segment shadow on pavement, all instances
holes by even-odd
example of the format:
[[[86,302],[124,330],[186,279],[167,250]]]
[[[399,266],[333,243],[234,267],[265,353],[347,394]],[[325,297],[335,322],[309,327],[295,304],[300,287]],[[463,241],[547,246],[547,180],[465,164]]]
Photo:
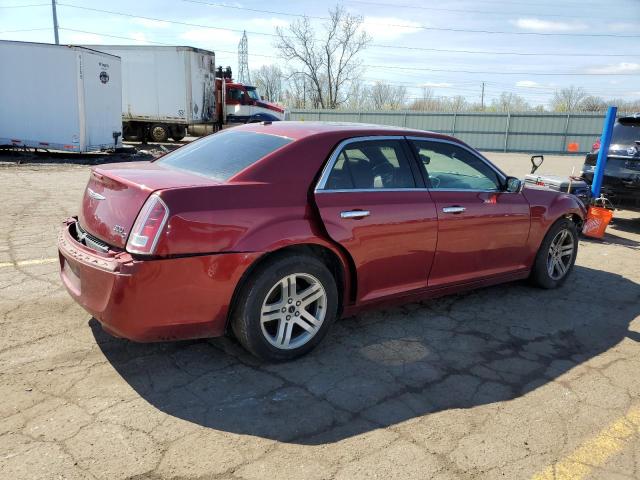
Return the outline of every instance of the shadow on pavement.
[[[605,235],[602,239],[595,239],[584,236],[582,236],[581,241],[587,242],[592,244],[617,245],[634,249],[640,249],[640,242],[631,239],[616,235],[609,230],[608,230]]]
[[[326,444],[444,409],[465,408],[513,399],[542,386],[580,364],[615,346],[627,337],[639,342],[640,334],[628,331],[630,322],[640,314],[640,286],[621,276],[578,266],[566,284],[556,291],[539,290],[517,283],[388,310],[372,312],[338,322],[315,353],[286,364],[263,364],[246,354],[234,341],[228,339],[158,344],[137,344],[107,336],[94,319],[90,323],[97,343],[117,372],[147,401],[165,413],[214,429],[301,444]]]
[[[640,234],[640,212],[633,218],[623,218],[614,216],[611,224],[614,229],[622,231],[629,233],[635,233]]]

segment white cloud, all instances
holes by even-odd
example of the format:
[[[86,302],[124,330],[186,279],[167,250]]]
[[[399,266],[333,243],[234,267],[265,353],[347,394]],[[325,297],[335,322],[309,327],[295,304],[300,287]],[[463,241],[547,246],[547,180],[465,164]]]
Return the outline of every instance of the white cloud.
[[[638,26],[637,23],[623,22],[615,22],[607,24],[607,28],[608,30],[616,32],[633,31],[637,30]]]
[[[168,22],[159,20],[155,20],[143,18],[137,18],[131,20],[134,24],[148,28],[168,28],[172,25]]]
[[[421,31],[421,23],[406,20],[394,17],[365,17],[362,28],[372,37],[373,41],[386,41],[396,39],[406,34],[415,33]]]
[[[426,82],[418,85],[419,87],[432,88],[446,88],[451,87],[454,85],[452,83],[442,82]]]
[[[142,32],[133,32],[128,35],[138,44],[142,44],[145,45],[149,43],[147,39],[145,34]]]
[[[566,32],[580,30],[585,30],[588,26],[582,22],[568,22],[544,20],[536,18],[519,18],[519,19],[510,21],[519,28],[538,32]]]
[[[640,63],[620,62],[621,63],[608,65],[601,67],[592,68],[588,70],[588,73],[608,74],[627,73],[631,73],[640,72]]]
[[[106,43],[104,37],[96,34],[76,32],[70,33],[65,33],[64,43],[75,44],[102,44]]]
[[[528,80],[522,80],[524,81],[519,81],[515,83],[516,87],[530,88],[534,88],[542,86],[540,84],[534,81]]]
[[[182,39],[194,42],[207,42],[210,44],[219,43],[229,43],[237,45],[240,39],[240,35],[233,32],[227,32],[204,28],[197,28],[188,30],[179,35]]]

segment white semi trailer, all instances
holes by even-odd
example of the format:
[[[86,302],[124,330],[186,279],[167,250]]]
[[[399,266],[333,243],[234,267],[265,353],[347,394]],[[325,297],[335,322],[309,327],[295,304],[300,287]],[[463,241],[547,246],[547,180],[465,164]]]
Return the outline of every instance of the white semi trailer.
[[[97,151],[121,146],[122,125],[120,108],[121,100],[121,69],[120,60],[117,56],[81,47],[0,40],[0,145],[81,152]]]
[[[119,56],[122,61],[122,117],[124,138],[130,140],[139,140],[143,138],[161,142],[171,138],[178,141],[183,139],[189,126],[214,123],[215,114],[215,56],[214,52],[191,47],[177,46],[85,45],[86,47]]]

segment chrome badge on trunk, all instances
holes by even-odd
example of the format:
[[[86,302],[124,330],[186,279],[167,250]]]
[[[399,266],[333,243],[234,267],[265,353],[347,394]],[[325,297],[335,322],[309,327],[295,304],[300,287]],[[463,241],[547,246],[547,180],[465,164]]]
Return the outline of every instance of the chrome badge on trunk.
[[[112,230],[115,233],[123,238],[126,238],[126,233],[125,228],[119,225],[115,225]]]

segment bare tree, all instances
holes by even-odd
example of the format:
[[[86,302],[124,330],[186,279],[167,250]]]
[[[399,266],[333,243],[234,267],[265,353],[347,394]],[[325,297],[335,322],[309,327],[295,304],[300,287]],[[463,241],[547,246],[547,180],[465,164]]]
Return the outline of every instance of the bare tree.
[[[551,104],[553,110],[557,112],[568,112],[579,111],[581,103],[587,95],[585,91],[582,87],[577,87],[572,85],[572,86],[555,91]]]
[[[607,110],[607,105],[605,101],[601,98],[596,96],[586,96],[582,101],[580,105],[580,110],[587,112],[603,112]]]
[[[313,94],[314,90],[310,79],[306,76],[300,73],[290,73],[286,79],[286,83],[287,87],[283,95],[286,104],[292,108],[319,108],[320,106],[317,101],[317,96]]]
[[[406,105],[407,89],[403,86],[394,86],[384,82],[378,81],[370,88],[369,95],[372,109],[381,110],[390,110],[399,109]]]
[[[498,98],[493,99],[488,110],[498,112],[511,112],[526,111],[530,109],[529,105],[523,97],[514,93],[506,92],[502,92]]]
[[[283,74],[279,66],[275,65],[263,65],[261,68],[252,72],[252,77],[259,92],[269,101],[279,101],[281,97],[282,91]]]
[[[409,107],[411,110],[426,111],[438,111],[442,110],[442,102],[440,98],[435,97],[432,89],[427,87],[422,87],[422,93],[421,98],[415,99]]]
[[[453,97],[448,98],[446,103],[447,107],[450,111],[455,112],[465,111],[468,107],[468,103],[465,97],[461,95],[458,95]]]
[[[361,63],[358,56],[367,46],[371,38],[360,28],[363,22],[363,18],[350,13],[339,5],[329,11],[329,19],[323,26],[323,34],[317,34],[308,17],[294,21],[286,30],[280,27],[276,27],[277,39],[275,45],[282,57],[294,65],[295,72],[305,75],[311,82],[321,108],[335,108],[344,101],[343,94],[345,88],[359,77],[361,72]]]
[[[364,109],[369,108],[370,90],[362,82],[356,81],[355,82],[351,82],[343,107],[350,109]]]

